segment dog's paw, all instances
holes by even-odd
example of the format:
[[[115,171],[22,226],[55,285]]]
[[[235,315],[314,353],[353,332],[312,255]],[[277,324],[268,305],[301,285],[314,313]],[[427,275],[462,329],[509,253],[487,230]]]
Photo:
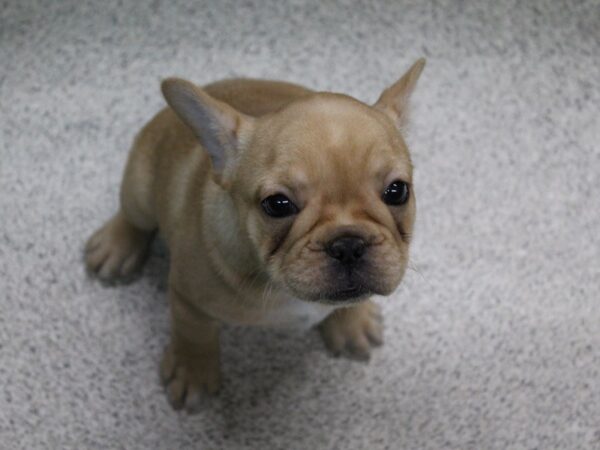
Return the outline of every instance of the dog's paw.
[[[168,400],[172,407],[177,410],[184,409],[191,413],[197,412],[204,394],[214,394],[219,390],[221,383],[219,364],[217,358],[183,357],[176,354],[170,345],[165,351],[160,368],[160,375],[161,381],[165,388]]]
[[[319,327],[326,346],[335,356],[343,355],[357,360],[369,360],[372,347],[383,345],[383,321],[379,306],[371,301],[368,301],[355,306],[340,309],[335,311],[322,322]]]
[[[152,234],[138,229],[129,224],[121,215],[117,214],[90,237],[85,248],[85,263],[89,272],[95,274],[102,280],[109,281],[119,278],[125,278],[131,275],[141,267],[147,254]]]

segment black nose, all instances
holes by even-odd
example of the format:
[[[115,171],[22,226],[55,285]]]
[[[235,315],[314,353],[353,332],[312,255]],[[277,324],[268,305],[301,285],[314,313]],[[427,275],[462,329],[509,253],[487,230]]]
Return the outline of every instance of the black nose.
[[[344,264],[350,265],[356,262],[364,255],[366,248],[364,240],[358,237],[350,236],[338,238],[332,241],[327,245],[326,250],[329,256],[338,260]]]

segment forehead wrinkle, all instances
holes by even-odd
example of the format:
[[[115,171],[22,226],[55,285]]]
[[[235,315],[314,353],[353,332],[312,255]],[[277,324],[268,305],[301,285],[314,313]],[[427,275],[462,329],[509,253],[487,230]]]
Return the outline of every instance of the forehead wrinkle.
[[[325,94],[314,96],[287,110],[293,116],[286,118],[290,121],[277,135],[278,149],[269,165],[274,173],[270,180],[279,180],[295,190],[315,189],[327,192],[328,197],[342,201],[357,194],[353,191],[363,189],[376,178],[387,175],[379,172],[396,170],[401,174],[410,173],[410,160],[402,139],[395,131],[392,135],[389,127],[374,115],[369,113],[369,107],[353,99],[336,95]],[[304,172],[307,179],[303,184],[291,171]],[[381,152],[382,158],[374,156],[375,152]]]

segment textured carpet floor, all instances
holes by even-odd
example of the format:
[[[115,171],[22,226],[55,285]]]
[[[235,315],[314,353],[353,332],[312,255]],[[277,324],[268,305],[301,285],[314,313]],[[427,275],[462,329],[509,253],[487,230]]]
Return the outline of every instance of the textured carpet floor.
[[[600,7],[597,2],[439,2],[269,1],[160,2],[0,1],[0,449],[151,449],[600,449]],[[139,282],[111,289],[87,278],[80,261],[84,240],[116,208],[118,185],[127,150],[135,132],[163,103],[158,87],[160,78],[175,74],[201,82],[237,75],[286,79],[322,89],[335,89],[370,102],[420,55],[429,60],[418,90],[410,139],[415,162],[419,212],[411,271],[395,296],[380,301],[386,313],[386,344],[368,364],[332,359],[325,352],[317,334],[230,328],[223,334],[224,391],[194,417],[172,412],[157,381],[157,362],[168,335],[164,256],[153,255]]]

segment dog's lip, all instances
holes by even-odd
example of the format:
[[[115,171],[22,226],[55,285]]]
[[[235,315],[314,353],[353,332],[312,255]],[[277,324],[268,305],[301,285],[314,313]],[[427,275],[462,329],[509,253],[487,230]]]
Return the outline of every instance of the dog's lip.
[[[359,297],[363,297],[369,293],[369,290],[362,286],[358,285],[349,288],[337,290],[329,293],[324,297],[330,300],[335,300],[335,301],[355,299]]]

